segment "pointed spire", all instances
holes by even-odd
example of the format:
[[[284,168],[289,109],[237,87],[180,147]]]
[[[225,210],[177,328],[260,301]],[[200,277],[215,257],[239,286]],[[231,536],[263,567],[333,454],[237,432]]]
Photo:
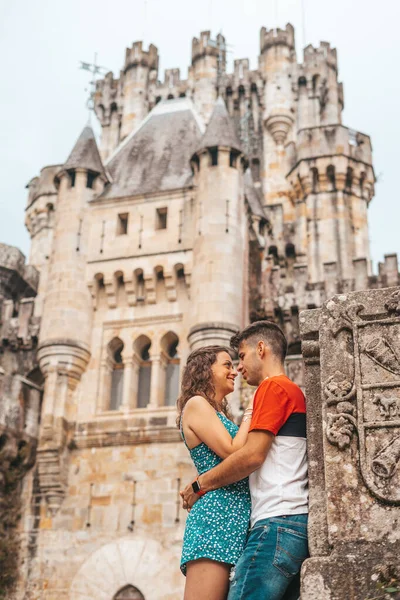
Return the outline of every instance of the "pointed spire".
[[[198,151],[207,148],[221,146],[228,147],[242,152],[241,145],[235,130],[234,124],[228,112],[223,98],[219,96],[215,104],[214,109],[207,127],[199,146]]]
[[[88,124],[83,130],[75,145],[66,162],[63,166],[63,170],[82,168],[86,169],[94,173],[100,174],[104,176],[105,180],[107,179],[101,159],[93,131],[91,127]]]

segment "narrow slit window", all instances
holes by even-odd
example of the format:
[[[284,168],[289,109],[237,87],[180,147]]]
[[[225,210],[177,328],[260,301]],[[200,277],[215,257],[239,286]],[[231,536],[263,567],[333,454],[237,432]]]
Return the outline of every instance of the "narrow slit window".
[[[128,223],[129,217],[128,213],[124,213],[122,214],[118,214],[117,225],[117,235],[124,235],[128,233]]]
[[[87,180],[86,187],[89,188],[93,189],[93,184],[95,180],[96,176],[96,174],[89,171],[87,174]]]
[[[218,148],[217,147],[209,149],[211,166],[217,166],[218,164]]]
[[[164,208],[158,208],[156,211],[156,229],[158,230],[167,229],[167,212],[168,212],[166,207],[162,207]]]

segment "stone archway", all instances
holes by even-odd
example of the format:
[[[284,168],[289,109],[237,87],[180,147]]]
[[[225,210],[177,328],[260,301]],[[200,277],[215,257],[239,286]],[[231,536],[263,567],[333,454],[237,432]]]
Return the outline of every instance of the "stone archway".
[[[135,589],[140,591],[137,600],[142,597],[146,600],[174,600],[183,596],[184,578],[179,570],[180,546],[173,544],[167,548],[155,540],[126,537],[102,546],[91,555],[82,565],[73,580],[70,589],[69,600],[114,600],[124,590]]]
[[[127,585],[122,589],[114,596],[113,600],[145,600],[145,599],[142,593],[135,587],[131,585]]]

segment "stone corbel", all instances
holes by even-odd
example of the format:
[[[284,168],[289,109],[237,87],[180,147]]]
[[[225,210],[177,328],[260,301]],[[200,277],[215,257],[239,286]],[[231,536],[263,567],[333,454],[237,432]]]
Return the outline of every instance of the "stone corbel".
[[[167,298],[169,302],[172,302],[177,300],[177,296],[176,277],[175,273],[171,272],[165,272],[164,270],[164,279],[166,291]]]
[[[155,279],[153,273],[152,275],[146,276],[144,278],[144,283],[146,295],[146,302],[149,304],[155,304],[156,302],[156,296]]]
[[[130,306],[136,306],[137,302],[136,291],[136,281],[135,277],[130,279],[125,279],[124,283],[128,304]]]
[[[115,278],[113,276],[111,280],[104,278],[105,294],[106,292],[107,303],[109,308],[116,308],[117,306],[117,284]]]

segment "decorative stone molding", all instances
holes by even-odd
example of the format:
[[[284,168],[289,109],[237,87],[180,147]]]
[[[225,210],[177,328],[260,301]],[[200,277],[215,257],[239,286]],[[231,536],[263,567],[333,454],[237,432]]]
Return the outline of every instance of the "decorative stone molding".
[[[293,117],[289,114],[273,114],[266,119],[265,124],[266,127],[272,136],[275,142],[279,146],[283,146],[287,138],[287,136],[293,124]]]
[[[144,597],[154,600],[174,600],[182,595],[181,578],[177,578],[170,566],[172,561],[179,563],[179,557],[180,549],[178,545],[167,549],[159,542],[153,539],[138,537],[126,537],[118,539],[101,547],[92,553],[78,571],[71,584],[69,595],[70,600],[82,600],[82,598],[96,598],[100,600],[108,600],[114,597],[117,592],[125,586],[129,584],[140,590]],[[157,557],[156,563],[153,558]]]

